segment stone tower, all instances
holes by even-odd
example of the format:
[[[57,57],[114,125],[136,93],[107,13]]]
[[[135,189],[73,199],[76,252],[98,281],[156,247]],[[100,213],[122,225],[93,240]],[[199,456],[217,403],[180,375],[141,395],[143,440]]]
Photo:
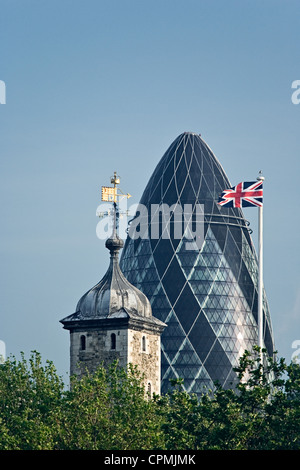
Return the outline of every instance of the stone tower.
[[[107,271],[102,280],[81,297],[77,305],[76,312],[60,320],[64,328],[70,331],[70,375],[82,376],[86,371],[93,372],[102,363],[105,367],[117,359],[120,366],[126,368],[130,363],[137,366],[139,370],[144,376],[144,384],[147,392],[160,394],[161,356],[161,348],[160,337],[166,325],[161,321],[152,316],[151,304],[146,296],[125,278],[119,266],[119,251],[123,246],[123,241],[117,234],[116,223],[117,205],[114,201],[114,226],[112,236],[106,240],[106,246],[110,253],[110,264]]]

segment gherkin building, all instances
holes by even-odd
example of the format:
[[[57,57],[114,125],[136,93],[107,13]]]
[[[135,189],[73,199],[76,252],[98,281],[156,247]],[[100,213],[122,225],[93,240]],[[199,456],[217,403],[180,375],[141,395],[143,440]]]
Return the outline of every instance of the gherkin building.
[[[258,269],[256,253],[252,242],[248,223],[240,208],[222,207],[217,203],[222,190],[232,187],[219,161],[199,134],[185,132],[175,139],[157,165],[144,191],[134,218],[131,222],[120,262],[121,269],[129,281],[144,293],[151,302],[153,315],[167,324],[161,339],[161,392],[165,393],[170,387],[170,379],[184,378],[184,389],[199,396],[214,387],[216,381],[224,388],[232,388],[237,380],[235,371],[239,358],[246,349],[251,351],[254,345],[258,345],[258,302],[257,287]],[[195,221],[196,206],[202,208],[202,241],[191,247],[192,234],[187,234],[185,230],[175,231],[175,211],[171,213],[168,226],[163,221],[163,212],[155,219],[156,227],[154,227],[153,207],[160,210],[161,206],[190,208],[192,228]],[[273,356],[274,348],[272,328],[267,300],[264,291],[263,306],[263,333],[264,345],[269,355]],[[137,219],[141,226],[137,230]]]

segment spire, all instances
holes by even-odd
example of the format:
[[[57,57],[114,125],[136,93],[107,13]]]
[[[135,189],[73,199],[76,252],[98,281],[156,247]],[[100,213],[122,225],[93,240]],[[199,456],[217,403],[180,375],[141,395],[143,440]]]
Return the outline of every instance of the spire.
[[[118,193],[118,186],[120,183],[120,178],[115,171],[114,174],[111,178],[111,182],[113,185],[113,187],[102,187],[102,200],[107,202],[112,201],[113,203],[113,227],[112,234],[106,241],[105,245],[110,251],[111,257],[118,259],[118,254],[120,249],[123,248],[124,244],[123,240],[119,236],[118,230],[119,228],[119,216],[120,218],[119,204],[118,203],[120,198],[127,197],[127,199],[131,197],[130,193],[124,194],[120,189],[121,193]]]
[[[115,171],[111,180],[113,187],[102,187],[102,201],[113,202],[113,223],[112,234],[106,241],[105,246],[110,252],[110,263],[105,275],[98,283],[82,296],[77,305],[75,313],[63,320],[68,322],[91,320],[99,320],[110,319],[114,317],[142,318],[158,325],[163,323],[153,317],[151,305],[147,297],[127,280],[123,274],[119,266],[119,251],[123,248],[124,244],[118,233],[118,222],[120,213],[118,206],[119,199],[125,197],[129,198],[131,194],[118,193],[118,186],[121,180]]]
[[[118,254],[120,249],[123,248],[124,244],[123,240],[119,237],[117,220],[119,216],[119,213],[117,209],[117,204],[115,201],[113,204],[113,228],[111,236],[107,239],[105,245],[107,249],[109,249],[111,256],[111,258],[114,258],[118,260]]]

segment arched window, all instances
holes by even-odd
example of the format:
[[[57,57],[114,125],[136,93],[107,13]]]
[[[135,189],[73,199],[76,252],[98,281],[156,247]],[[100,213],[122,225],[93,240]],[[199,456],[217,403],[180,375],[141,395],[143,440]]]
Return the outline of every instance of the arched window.
[[[113,333],[111,335],[111,350],[115,350],[116,348],[116,335],[117,334]]]
[[[81,335],[80,340],[80,344],[81,350],[86,350],[86,337],[85,335]]]
[[[144,335],[142,338],[142,351],[145,352],[146,350],[146,338]]]
[[[147,391],[149,397],[151,397],[151,384],[152,383],[148,382]]]

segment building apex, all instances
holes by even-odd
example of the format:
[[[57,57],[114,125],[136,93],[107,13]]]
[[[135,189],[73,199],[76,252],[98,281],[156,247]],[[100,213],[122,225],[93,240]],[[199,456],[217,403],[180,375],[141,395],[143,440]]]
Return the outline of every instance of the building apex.
[[[152,310],[151,305],[147,297],[127,280],[120,269],[119,262],[119,250],[123,248],[124,244],[123,240],[118,236],[118,207],[116,197],[113,200],[113,228],[111,236],[106,240],[105,245],[110,252],[110,263],[107,272],[101,280],[81,297],[77,305],[75,313],[61,320],[66,328],[70,327],[74,324],[83,321],[93,321],[117,318],[147,319],[147,323],[152,323],[158,326],[165,326],[165,324],[152,316]],[[116,184],[119,184],[119,176],[116,181],[116,172],[114,180],[110,180]]]

